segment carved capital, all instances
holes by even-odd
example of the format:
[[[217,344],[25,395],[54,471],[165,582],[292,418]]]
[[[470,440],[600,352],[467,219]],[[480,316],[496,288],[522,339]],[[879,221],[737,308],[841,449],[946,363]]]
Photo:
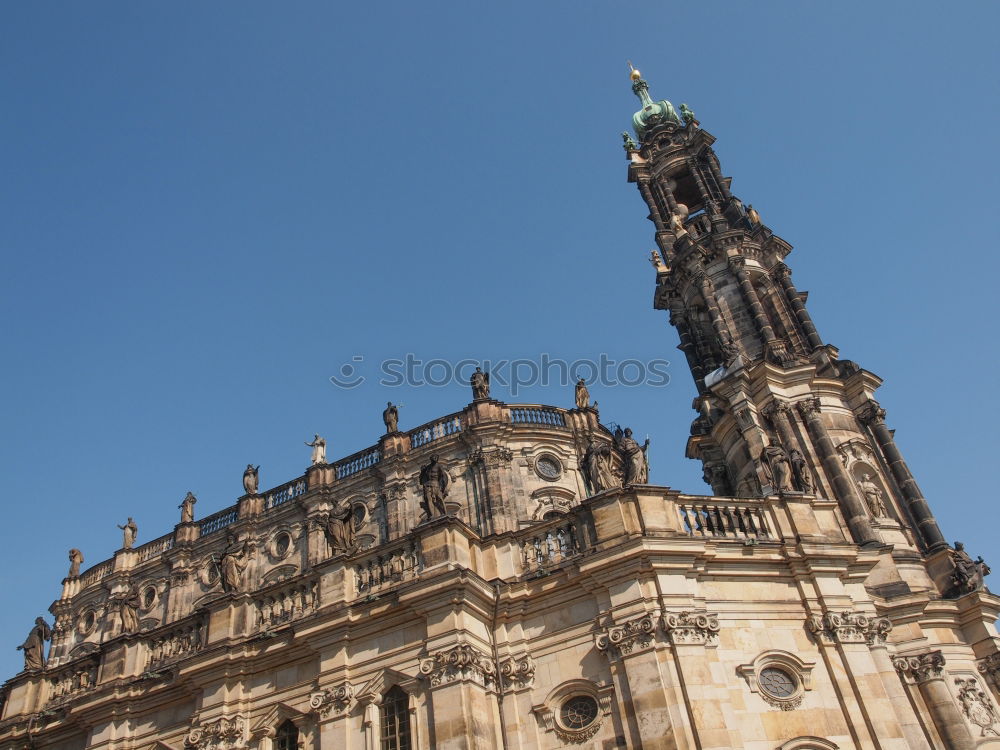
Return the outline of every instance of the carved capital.
[[[978,661],[977,666],[979,672],[990,680],[1000,688],[1000,652],[990,655]]]
[[[791,270],[784,262],[780,262],[771,269],[771,273],[775,279],[780,281],[791,277]]]
[[[922,683],[932,679],[942,678],[945,661],[941,650],[936,650],[917,655],[897,656],[892,661],[895,668],[901,675],[908,677],[916,683]]]
[[[796,402],[796,407],[802,416],[806,419],[817,418],[820,410],[820,403],[819,399],[815,397],[812,397]]]
[[[859,419],[866,424],[884,424],[886,412],[875,400],[869,400],[861,409],[858,414]]]
[[[354,696],[354,688],[349,682],[345,682],[335,688],[316,691],[310,694],[310,708],[325,717],[332,712],[340,714],[346,712],[351,706]]]
[[[650,645],[653,641],[656,626],[652,615],[647,614],[619,625],[608,626],[595,637],[595,644],[598,650],[604,653],[610,658],[630,653],[637,647],[641,649]]]
[[[481,447],[477,448],[470,456],[470,461],[474,463],[478,463],[487,468],[495,468],[509,466],[513,457],[513,452],[508,448],[501,446],[484,449]]]
[[[763,410],[766,417],[773,422],[778,415],[783,415],[786,417],[790,417],[792,412],[790,405],[784,401],[776,399],[769,403]]]
[[[884,644],[887,636],[893,627],[889,618],[879,617],[872,617],[852,611],[843,612],[826,612],[822,615],[813,615],[807,621],[807,626],[817,640],[823,642],[856,643],[865,643],[871,646]]]
[[[663,627],[671,641],[675,645],[715,645],[720,627],[717,616],[713,614],[692,612],[681,612],[679,613],[664,613],[663,618]]]
[[[422,678],[429,680],[434,687],[451,682],[466,680],[471,680],[483,685],[491,683],[495,680],[496,674],[495,666],[490,658],[469,644],[461,644],[436,653],[420,660],[419,671]]]
[[[728,259],[729,264],[732,269],[737,272],[744,270],[746,261],[745,257],[738,255],[734,256],[730,256]]]
[[[531,687],[534,681],[535,665],[529,654],[524,654],[523,656],[506,658],[500,661],[499,670],[502,685],[504,689],[517,689]]]
[[[203,724],[196,718],[184,741],[186,747],[201,750],[224,750],[246,746],[248,724],[246,718],[241,716],[222,717]]]

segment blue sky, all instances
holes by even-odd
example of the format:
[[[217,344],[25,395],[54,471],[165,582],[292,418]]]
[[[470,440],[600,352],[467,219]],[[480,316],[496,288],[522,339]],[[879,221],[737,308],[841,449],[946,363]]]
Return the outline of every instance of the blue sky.
[[[116,525],[134,515],[142,543],[170,531],[187,490],[197,493],[199,518],[236,501],[247,461],[261,464],[261,484],[269,488],[302,473],[310,452],[302,443],[319,431],[339,458],[376,442],[385,400],[400,401],[403,430],[460,409],[471,398],[467,386],[388,388],[377,385],[377,361],[411,352],[422,359],[557,357],[667,358],[672,379],[668,387],[594,388],[603,416],[651,436],[652,481],[687,491],[706,492],[699,464],[682,458],[694,389],[665,314],[652,310],[651,227],[637,190],[628,184],[620,137],[636,107],[624,61],[634,60],[658,97],[689,104],[710,133],[734,191],[797,249],[788,259],[823,338],[887,381],[879,393],[897,440],[949,538],[990,559],[996,530],[997,352],[993,328],[998,264],[993,223],[998,186],[996,4],[868,3],[605,3],[548,1],[544,3],[6,3],[0,25],[0,165],[0,308],[4,318],[0,451],[6,495],[0,574],[6,603],[0,619],[0,674],[10,676],[22,666],[16,647],[59,592],[69,547],[82,548],[89,566],[111,555],[122,539]],[[549,385],[501,400],[571,405],[572,390]],[[347,392],[328,380],[357,355],[368,382]]]

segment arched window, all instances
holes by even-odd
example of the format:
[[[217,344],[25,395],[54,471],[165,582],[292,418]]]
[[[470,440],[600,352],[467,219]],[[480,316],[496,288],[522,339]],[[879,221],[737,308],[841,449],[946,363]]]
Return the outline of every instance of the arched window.
[[[380,707],[381,739],[381,750],[411,750],[411,736],[409,720],[409,695],[398,686],[394,686],[384,696]]]
[[[278,728],[275,735],[274,744],[274,750],[297,750],[299,734],[298,729],[294,723],[290,720],[285,720]]]

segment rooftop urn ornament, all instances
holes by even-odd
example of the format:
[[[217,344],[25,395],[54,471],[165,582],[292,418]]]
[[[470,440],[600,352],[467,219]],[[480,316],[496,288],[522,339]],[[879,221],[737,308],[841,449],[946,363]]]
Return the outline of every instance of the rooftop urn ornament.
[[[314,434],[314,438],[312,442],[304,442],[305,445],[312,448],[311,459],[312,465],[321,465],[326,464],[326,441],[318,434]]]
[[[660,125],[669,122],[680,125],[681,121],[672,104],[666,100],[653,101],[650,96],[647,82],[643,80],[639,71],[629,62],[632,90],[640,100],[642,108],[633,115],[633,126],[637,136],[642,140],[647,131]]]
[[[188,491],[181,504],[178,506],[181,511],[181,523],[192,523],[194,520],[194,506],[197,501],[196,497],[192,492]]]
[[[470,378],[470,383],[472,388],[474,400],[486,400],[490,398],[490,380],[488,372],[483,372],[480,367],[476,367],[475,371]]]
[[[428,519],[448,514],[445,502],[448,492],[450,477],[447,471],[439,462],[439,458],[436,454],[431,456],[430,462],[420,469],[419,482],[422,492],[421,506]]]
[[[117,527],[123,531],[123,541],[122,550],[131,550],[137,536],[137,526],[132,517],[128,517],[126,525],[117,525]]]
[[[259,484],[259,464],[256,468],[252,464],[248,464],[243,474],[243,487],[247,495],[257,495]]]
[[[383,412],[382,416],[386,429],[387,434],[393,434],[398,432],[398,407],[389,401],[386,408]]]
[[[68,575],[69,578],[74,578],[79,576],[81,564],[84,562],[84,557],[81,551],[75,547],[69,550],[68,556],[70,563],[70,567]]]
[[[585,379],[581,377],[578,380],[575,387],[575,401],[577,409],[585,409],[589,408],[590,395],[585,383]]]
[[[52,631],[42,616],[35,619],[35,624],[24,643],[16,648],[24,652],[24,670],[40,670],[45,666],[44,649],[44,642],[51,639]]]

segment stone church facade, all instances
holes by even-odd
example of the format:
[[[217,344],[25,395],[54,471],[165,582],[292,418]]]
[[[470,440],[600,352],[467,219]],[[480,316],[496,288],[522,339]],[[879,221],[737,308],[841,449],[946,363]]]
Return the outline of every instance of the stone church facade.
[[[0,750],[373,750],[589,748],[804,750],[1000,747],[1000,654],[995,627],[1000,601],[983,586],[986,564],[947,544],[873,397],[881,380],[824,344],[784,261],[792,248],[734,195],[713,150],[713,138],[686,107],[653,100],[637,70],[632,85],[642,104],[633,121],[638,141],[624,135],[629,174],[647,207],[656,237],[654,308],[668,311],[697,388],[688,455],[702,462],[712,495],[692,495],[646,483],[642,446],[603,425],[584,391],[573,408],[501,403],[480,380],[465,409],[404,433],[391,420],[375,446],[330,464],[320,452],[304,475],[262,493],[252,466],[238,504],[195,521],[190,504],[171,533],[135,548],[128,537],[114,557],[80,572],[76,562],[51,608],[54,626],[39,623],[24,645],[26,669],[3,685]]]

